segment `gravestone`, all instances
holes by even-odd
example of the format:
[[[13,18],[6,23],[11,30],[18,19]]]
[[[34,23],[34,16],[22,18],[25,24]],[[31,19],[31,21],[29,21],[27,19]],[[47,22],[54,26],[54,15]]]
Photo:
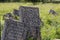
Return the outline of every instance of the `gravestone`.
[[[19,10],[14,9],[13,12],[14,15],[19,16]]]
[[[23,22],[27,25],[28,24],[32,26],[39,26],[40,24],[39,13],[39,9],[35,7],[26,7],[22,6],[21,5],[19,14],[21,14],[21,18]]]
[[[24,40],[25,36],[24,38],[22,37],[26,35],[25,32],[26,32],[24,26],[24,24],[20,22],[15,21],[11,19],[6,19],[5,21],[4,32],[3,30],[3,35],[1,40]]]
[[[21,16],[22,23],[23,21],[27,28],[26,31],[27,29],[30,35],[31,36],[32,36],[34,40],[38,40],[36,39],[41,40],[40,33],[40,24],[39,13],[39,9],[35,7],[27,7],[21,6],[20,8],[20,12],[19,13]],[[29,37],[29,36],[28,35],[28,37]]]
[[[57,15],[56,11],[55,11],[52,9],[50,9],[49,12],[49,14]]]
[[[11,18],[8,13],[8,17],[7,15],[8,19],[5,19],[5,24],[3,33],[2,40],[28,40],[29,37],[33,37],[33,40],[41,40],[40,26],[40,22],[39,13],[39,9],[35,7],[27,7],[21,6],[19,10],[14,10],[13,14],[19,16],[20,17],[19,21],[14,20],[13,15]]]
[[[3,18],[4,20],[9,18],[13,18],[12,14],[10,13],[8,13],[4,15]]]

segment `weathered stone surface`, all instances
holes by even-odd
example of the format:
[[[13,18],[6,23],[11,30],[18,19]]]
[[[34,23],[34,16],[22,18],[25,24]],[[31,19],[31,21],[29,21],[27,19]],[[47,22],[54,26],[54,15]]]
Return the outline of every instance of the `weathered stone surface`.
[[[49,12],[49,14],[57,15],[57,13],[52,9],[50,9]]]
[[[27,25],[33,26],[37,26],[40,25],[39,13],[39,9],[37,8],[31,7],[27,7],[21,6],[20,9],[20,14],[22,15],[21,18],[22,16],[22,21]]]
[[[4,31],[5,29],[4,34],[2,37],[2,40],[24,40],[23,36],[24,30],[25,32],[24,24],[20,22],[15,21],[11,19],[6,19],[5,24],[5,25],[4,29],[5,27]]]
[[[3,18],[4,20],[9,18],[13,18],[12,14],[10,13],[8,13],[4,15]]]
[[[23,23],[24,21],[25,26],[26,24],[27,29],[25,29],[29,31],[28,32],[27,38],[31,36],[33,37],[33,40],[38,40],[36,39],[41,40],[40,33],[40,24],[39,13],[39,9],[38,8],[30,7],[26,7],[22,6],[21,5],[19,14],[23,15],[21,17]]]
[[[14,15],[19,16],[19,10],[14,9],[13,12]]]
[[[40,30],[40,24],[39,13],[39,9],[35,7],[27,7],[21,6],[19,10],[14,10],[13,14],[19,16],[20,18],[20,20],[19,21],[15,21],[12,17],[7,16],[8,18],[9,19],[5,19],[5,25],[3,33],[4,31],[4,34],[2,37],[2,40],[28,40],[29,37],[33,37],[33,40],[41,40],[41,36],[39,35],[41,35]]]

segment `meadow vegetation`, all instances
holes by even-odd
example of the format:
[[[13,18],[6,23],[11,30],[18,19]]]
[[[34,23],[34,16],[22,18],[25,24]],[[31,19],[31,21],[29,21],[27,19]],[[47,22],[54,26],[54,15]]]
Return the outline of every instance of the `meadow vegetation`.
[[[44,24],[44,25],[39,26],[41,27],[41,32],[42,40],[52,40],[56,38],[60,38],[60,4],[47,3],[46,5],[46,3],[44,4],[40,3],[36,5],[34,5],[31,3],[0,3],[0,27],[1,25],[0,29],[1,28],[0,32],[1,34],[2,30],[4,27],[3,28],[4,24],[3,15],[10,12],[13,13],[13,9],[19,9],[20,6],[27,6],[38,7],[39,9],[39,15]],[[57,15],[55,16],[51,14],[49,14],[49,10],[52,9],[56,11],[57,13]]]

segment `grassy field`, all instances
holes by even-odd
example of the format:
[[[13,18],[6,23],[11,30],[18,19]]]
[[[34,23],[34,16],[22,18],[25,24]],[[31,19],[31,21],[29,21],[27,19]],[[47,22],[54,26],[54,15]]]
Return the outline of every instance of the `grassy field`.
[[[39,9],[39,13],[40,17],[44,24],[44,25],[41,26],[41,32],[42,40],[52,40],[56,38],[60,38],[60,4],[54,4],[50,3],[46,4],[48,3],[42,4],[40,3],[36,5],[34,5],[31,3],[0,3],[0,23],[3,25],[4,24],[3,15],[10,12],[13,13],[13,9],[19,9],[20,6],[27,6],[38,7]],[[49,10],[51,9],[54,9],[57,13],[58,15],[55,16],[51,14],[49,14]]]

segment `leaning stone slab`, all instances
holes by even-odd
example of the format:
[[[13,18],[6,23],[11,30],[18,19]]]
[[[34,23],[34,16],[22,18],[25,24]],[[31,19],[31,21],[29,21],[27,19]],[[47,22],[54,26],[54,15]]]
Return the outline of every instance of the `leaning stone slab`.
[[[15,21],[11,19],[6,19],[5,22],[4,30],[2,36],[1,40],[24,40],[23,35],[25,31],[24,24],[20,22]]]

